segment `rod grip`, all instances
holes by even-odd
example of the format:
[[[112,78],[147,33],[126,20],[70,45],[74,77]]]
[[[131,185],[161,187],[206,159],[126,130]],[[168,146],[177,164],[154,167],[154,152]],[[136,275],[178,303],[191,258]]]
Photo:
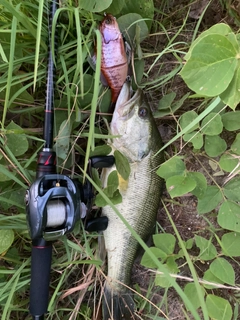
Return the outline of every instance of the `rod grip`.
[[[52,251],[52,247],[51,243],[47,243],[43,245],[34,245],[34,243],[32,247],[31,270],[30,297],[30,314],[38,317],[35,319],[43,319],[42,316],[47,312],[49,292],[50,276],[51,263]]]

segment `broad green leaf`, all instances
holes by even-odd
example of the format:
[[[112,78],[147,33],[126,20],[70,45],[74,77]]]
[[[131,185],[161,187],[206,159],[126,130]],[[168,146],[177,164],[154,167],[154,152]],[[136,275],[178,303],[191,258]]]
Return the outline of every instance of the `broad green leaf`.
[[[176,197],[181,196],[191,191],[196,188],[196,181],[193,179],[187,176],[174,176],[172,177],[171,177],[166,180],[166,184],[167,190],[172,198]]]
[[[34,104],[34,99],[32,95],[27,91],[26,86],[23,86],[22,83],[11,84],[9,103],[9,106],[11,109],[19,106],[19,104],[23,104],[23,103],[27,105],[27,104],[31,105]],[[0,98],[1,100],[5,98],[5,96],[6,90],[1,90],[0,93]]]
[[[61,125],[57,136],[56,139],[55,149],[58,157],[61,159],[65,160],[67,157],[70,143],[70,139],[71,125],[69,120],[67,119],[68,120],[64,120]]]
[[[240,239],[240,233],[234,232],[230,232],[224,234],[221,239],[223,253],[228,256],[235,257],[236,257],[240,256],[240,245],[239,247]]]
[[[151,25],[153,20],[154,12],[154,1],[152,0],[125,0],[125,4],[121,11],[121,13],[122,15],[130,13],[136,13],[142,16],[142,17],[146,19],[146,23],[148,27],[149,31],[151,29]]]
[[[167,288],[171,286],[171,285],[168,279],[166,278],[164,274],[156,274],[155,281],[155,285],[158,286],[159,286],[163,288]],[[168,269],[169,273],[174,273],[175,269],[174,265],[172,270],[171,265],[169,266],[168,264],[164,264],[164,266]]]
[[[150,257],[147,252],[144,252],[143,256],[141,260],[141,265],[142,265],[148,268],[154,268],[158,267],[156,265]],[[150,247],[149,249],[158,259],[165,260],[167,258],[167,254],[165,252],[158,248],[154,247]]]
[[[119,27],[123,34],[125,38],[130,45],[133,46],[133,41],[135,40],[136,42],[136,38],[137,26],[139,26],[140,30],[139,40],[140,42],[144,40],[148,35],[149,31],[146,23],[143,19],[142,16],[136,13],[129,13],[124,15],[123,15],[118,19],[118,23]]]
[[[179,122],[182,131],[184,129],[194,121],[198,116],[198,114],[194,111],[189,111],[187,112],[186,112],[180,117]],[[198,124],[196,124],[190,130],[189,129],[187,133],[189,133],[197,129],[198,129]]]
[[[203,136],[201,132],[194,131],[189,133],[188,133],[183,136],[183,139],[184,141],[192,143],[193,147],[198,150],[199,148],[200,150],[203,146]]]
[[[189,60],[187,61],[180,74],[190,89],[191,89],[197,93],[205,96],[212,97],[217,96],[226,90],[226,89],[232,80],[237,66],[237,52],[233,44],[225,36],[218,34],[209,34],[199,40],[197,44],[193,48]]]
[[[195,240],[196,246],[200,249],[199,258],[201,260],[210,260],[214,259],[217,255],[217,252],[215,247],[211,242],[211,240],[208,240],[200,236],[195,235]]]
[[[97,169],[95,168],[91,168],[91,175],[93,180],[97,185],[100,189],[102,185],[102,182],[100,178],[99,177],[99,173]]]
[[[159,102],[158,108],[159,110],[164,109],[171,109],[171,106],[176,96],[176,93],[175,92],[171,92],[167,94],[162,97]]]
[[[210,212],[217,207],[219,203],[223,200],[223,197],[220,189],[216,186],[207,186],[206,192],[202,198],[198,200],[197,210],[199,214],[202,214]]]
[[[14,234],[13,230],[9,229],[1,229],[0,232],[0,255],[8,250],[11,246],[14,240]]]
[[[111,92],[112,91],[108,90],[102,95],[102,97],[99,104],[99,110],[103,113],[108,113],[109,108],[111,101]]]
[[[80,110],[90,110],[91,104],[91,102],[93,98],[93,93],[89,92],[84,95],[84,99],[79,99],[78,103],[79,105]],[[78,120],[77,116],[77,114],[76,117],[76,122],[80,122],[81,120],[80,115]],[[87,116],[85,115],[81,114],[82,117]]]
[[[0,182],[8,181],[12,179],[12,178],[8,173],[9,171],[6,166],[5,166],[1,164],[0,165]],[[14,172],[10,174],[12,174],[12,175],[17,173]]]
[[[13,193],[12,190],[13,192],[12,188],[10,194],[9,198],[10,204],[11,202],[15,203],[15,206],[22,209],[23,207],[24,209],[26,204],[24,199],[25,198],[26,190],[22,189],[16,190],[15,189]]]
[[[218,113],[222,116],[226,111],[227,108],[225,103],[222,103],[224,102],[220,100],[218,105],[212,110],[213,112]]]
[[[217,219],[218,223],[222,228],[233,231],[240,232],[240,207],[237,203],[229,201],[225,201],[220,207]]]
[[[188,93],[187,93],[181,98],[175,102],[174,103],[172,108],[172,112],[174,112],[180,108],[184,103],[187,98],[189,97],[190,93],[189,91]]]
[[[162,97],[159,102],[157,111],[154,113],[154,117],[160,117],[171,113],[171,106],[176,96],[176,93],[174,92],[170,92]]]
[[[157,173],[158,175],[166,180],[172,176],[179,175],[183,175],[185,171],[186,168],[184,163],[181,159],[183,158],[181,157],[176,156],[171,158],[160,166],[160,167],[157,171]]]
[[[240,155],[240,134],[239,132],[236,136],[236,137],[231,147],[231,150],[238,155]]]
[[[229,25],[223,23],[219,23],[219,24],[214,25],[210,28],[200,34],[198,38],[193,42],[189,51],[184,58],[186,59],[184,60],[189,60],[192,51],[196,44],[203,38],[207,35],[212,34],[228,35],[228,34],[232,32],[231,27],[230,29]]]
[[[219,136],[205,136],[205,140],[204,147],[206,154],[211,157],[216,157],[223,153],[227,148],[227,146],[226,141]]]
[[[173,114],[176,111],[183,105],[184,101],[188,98],[189,94],[190,93],[185,94],[181,99],[175,102],[172,101],[170,105],[170,102],[175,94],[176,93],[172,92],[166,95],[160,100],[158,110],[154,113],[154,117],[159,118],[157,117],[162,117],[169,114]],[[165,99],[166,96],[166,101]]]
[[[12,132],[6,135],[6,140],[8,148],[10,149],[13,154],[13,155],[18,156],[22,155],[26,153],[29,147],[28,141],[25,134],[14,133],[16,132],[14,131],[22,131],[22,128],[16,124],[12,121],[11,122],[6,128],[8,130]]]
[[[114,153],[116,167],[118,172],[122,177],[125,180],[127,180],[130,174],[131,168],[130,170],[130,166],[128,160],[122,153],[117,150],[115,150]]]
[[[66,109],[67,100],[63,98],[62,100],[56,100],[54,101],[57,106],[58,106],[60,110],[58,110],[58,107],[55,111],[54,109],[54,128],[55,132],[59,132],[61,126],[64,120],[65,121],[68,117],[68,113]]]
[[[238,33],[231,32],[227,34],[227,36],[228,40],[232,43],[236,50],[237,52],[239,49],[238,34]]]
[[[236,284],[235,283],[235,274],[234,270],[232,266],[226,259],[219,257],[220,258],[216,258],[211,264],[210,267],[210,271],[218,278],[225,283],[232,285]]]
[[[201,302],[200,302],[198,294],[196,294],[196,287],[194,283],[188,283],[184,288],[184,292],[194,307],[196,309],[197,309],[201,306]],[[203,297],[205,295],[205,291],[203,287],[201,287]]]
[[[183,241],[183,243],[186,249],[189,250],[192,248],[194,243],[193,238],[188,239],[187,241]]]
[[[221,101],[219,97],[213,99],[212,100],[209,105],[204,111],[199,114],[197,120],[196,118],[194,122],[195,124],[198,123],[200,121],[208,114],[218,106]],[[158,152],[158,153],[165,149],[165,148],[171,144],[179,138],[181,138],[188,130],[192,128],[193,125],[191,123],[190,125],[185,128],[185,129],[181,131],[177,134],[164,145]]]
[[[99,1],[97,0],[81,0],[80,4],[81,8],[85,9],[86,11],[95,12],[102,12],[108,8],[112,2],[112,0]]]
[[[106,196],[111,200],[114,205],[115,205],[122,202],[122,197],[118,189],[119,184],[119,180],[117,171],[115,170],[113,170],[109,175],[107,181],[107,186],[103,191]],[[95,198],[95,203],[98,207],[102,207],[107,205],[107,203],[103,198],[99,192]]]
[[[133,90],[137,90],[138,87],[142,80],[144,72],[145,61],[143,59],[139,60],[138,59],[134,61],[134,71],[136,78],[134,76]],[[135,82],[136,79],[136,84]]]
[[[236,106],[239,104],[240,100],[240,90],[239,92],[240,84],[240,66],[238,62],[238,68],[234,74],[233,78],[229,85],[224,92],[220,94],[220,97],[224,103],[230,107],[231,109],[235,110]]]
[[[231,180],[224,186],[223,191],[225,196],[230,200],[240,202],[240,177],[238,176]]]
[[[113,197],[114,192],[118,189],[119,183],[118,174],[116,170],[114,170],[109,174],[107,182],[107,187],[103,190],[105,190],[105,194],[110,198]]]
[[[125,0],[121,0],[123,1],[112,1],[111,5],[108,8],[108,12],[109,12],[113,15],[115,16],[119,14],[120,12],[121,14],[122,8],[123,8],[125,4]]]
[[[102,144],[104,145],[96,146],[94,150],[90,152],[90,157],[97,156],[103,156],[107,155],[111,152],[112,148],[108,145],[106,144]]]
[[[238,164],[238,159],[231,154],[230,153],[226,153],[222,155],[219,161],[220,168],[225,171],[227,172],[231,172]]]
[[[195,190],[194,188],[191,192],[191,193],[197,197],[199,199],[203,197],[205,193],[207,186],[207,182],[205,177],[202,173],[198,172],[188,172],[187,175],[189,177],[194,180],[195,180],[196,184]]]
[[[226,130],[231,131],[235,131],[239,129],[240,129],[240,111],[234,111],[236,112],[231,111],[233,112],[226,112],[226,113],[222,115],[222,121],[224,126]],[[240,88],[240,83],[239,86]],[[240,76],[239,77],[240,79]]]
[[[203,280],[213,283],[219,284],[223,284],[224,282],[222,281],[213,274],[210,270],[209,268],[204,274],[203,279]],[[217,285],[207,284],[203,284],[206,289],[212,289],[217,288]]]
[[[208,294],[206,300],[206,305],[208,312],[209,315],[211,319],[222,320],[231,320],[232,318],[232,308],[228,300],[224,299],[225,298],[220,297],[210,294]]]
[[[105,192],[106,190],[104,189],[103,191],[108,197],[114,205],[116,205],[122,202],[122,197],[119,191],[120,190],[116,190],[113,194],[112,197],[109,197]],[[100,194],[97,194],[95,198],[95,202],[96,206],[101,207],[103,207],[107,205],[107,203]]]
[[[178,110],[184,103],[187,98],[188,98],[190,93],[185,94],[182,98],[174,102],[173,103],[174,98],[172,101],[173,95],[175,99],[176,94],[174,92],[170,92],[170,93],[165,95],[162,99],[160,99],[158,110],[154,113],[154,117],[156,118],[166,116],[164,115],[172,114]]]
[[[84,74],[83,79],[84,91],[85,93],[89,92],[93,93],[94,87],[94,77],[92,75],[88,74]],[[79,92],[80,90],[80,83],[79,85]]]
[[[7,210],[12,207],[18,208],[21,210],[25,210],[26,205],[24,199],[26,191],[26,190],[22,188],[18,189],[13,188],[7,189],[10,187],[8,186],[5,187],[4,186],[4,183],[1,183],[1,187],[3,187],[4,193],[3,192],[0,196],[1,208],[5,210]],[[1,173],[0,175],[1,177]]]
[[[222,132],[223,128],[223,124],[221,118],[221,117],[219,114],[212,112],[203,119],[201,125],[201,130],[204,134],[212,136],[217,135],[218,135]]]
[[[176,242],[176,238],[171,234],[167,233],[160,233],[162,234],[157,234],[153,235],[153,241],[155,246],[160,249],[168,255],[169,255],[173,254]]]
[[[113,195],[110,199],[114,205],[116,205],[122,202],[122,197],[118,189],[116,190],[115,191]]]
[[[166,261],[166,264],[169,270],[171,270],[172,273],[176,273],[176,275],[179,271],[178,264],[176,263],[176,259],[180,258],[179,257],[178,255],[172,255],[168,257]]]

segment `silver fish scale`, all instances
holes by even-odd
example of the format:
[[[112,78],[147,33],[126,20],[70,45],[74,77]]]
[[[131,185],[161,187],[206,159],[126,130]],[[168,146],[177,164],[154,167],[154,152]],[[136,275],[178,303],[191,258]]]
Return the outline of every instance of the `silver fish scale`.
[[[164,161],[162,152],[155,156],[162,146],[162,142],[159,132],[148,105],[145,100],[141,90],[137,90],[135,94],[131,97],[130,92],[130,84],[126,82],[122,88],[116,104],[111,123],[111,133],[117,137],[110,141],[113,149],[121,152],[129,161],[131,172],[127,182],[123,180],[119,176],[119,190],[122,196],[122,202],[115,207],[118,211],[144,241],[153,231],[162,191],[162,180],[156,175],[156,168]],[[109,220],[108,226],[104,233],[105,246],[107,251],[108,261],[108,274],[104,290],[103,309],[103,320],[134,320],[134,301],[129,289],[131,272],[138,247],[138,243],[134,237],[113,209],[109,206],[103,207],[103,215],[107,216]],[[102,177],[103,185],[106,188],[108,176],[116,167],[104,169]]]
[[[142,239],[146,239],[152,232],[156,220],[156,216],[159,205],[161,195],[162,185],[161,179],[155,173],[156,168],[162,161],[162,155],[160,154],[153,158],[153,152],[150,152],[149,155],[139,162],[130,164],[131,168],[131,173],[129,178],[127,191],[121,191],[123,202],[115,206]],[[138,243],[124,224],[110,206],[103,207],[103,214],[109,218],[109,224],[107,230],[104,232],[105,244],[108,256],[108,274],[107,285],[114,291],[124,291],[124,288],[118,283],[120,282],[129,286],[131,271],[138,247]],[[159,138],[158,149],[161,147]],[[108,174],[115,169],[113,167]]]

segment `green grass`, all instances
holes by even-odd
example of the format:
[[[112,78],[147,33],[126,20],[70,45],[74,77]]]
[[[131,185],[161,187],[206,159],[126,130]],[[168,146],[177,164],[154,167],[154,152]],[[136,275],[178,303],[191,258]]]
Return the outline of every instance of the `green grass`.
[[[0,12],[0,105],[1,115],[0,142],[1,146],[0,163],[0,230],[14,231],[14,240],[7,249],[0,252],[0,313],[3,319],[22,319],[28,314],[29,294],[31,241],[28,233],[25,215],[24,193],[26,189],[35,178],[37,153],[43,146],[42,133],[47,57],[47,9],[44,1],[29,0],[25,2],[1,0]],[[106,114],[110,100],[109,92],[100,85],[100,58],[94,72],[89,64],[88,57],[92,54],[94,42],[97,47],[98,59],[101,45],[100,34],[96,27],[100,16],[80,8],[71,1],[66,1],[58,11],[52,25],[58,36],[58,55],[55,59],[57,72],[55,103],[55,138],[59,172],[66,172],[75,177],[83,176],[91,181],[97,190],[125,224],[170,283],[170,288],[159,288],[153,285],[155,273],[144,295],[138,284],[134,288],[135,299],[140,319],[170,319],[168,312],[172,291],[183,302],[182,311],[186,318],[209,319],[209,310],[201,290],[202,286],[198,264],[201,259],[193,255],[186,248],[176,224],[172,220],[167,207],[172,200],[166,198],[164,204],[167,218],[183,254],[182,258],[189,271],[189,277],[194,284],[200,303],[199,309],[195,310],[194,306],[184,290],[185,285],[181,281],[181,275],[174,277],[164,264],[160,262],[104,194],[97,184],[85,173],[89,156],[97,150],[105,150],[105,144],[109,136],[107,131],[108,121]],[[86,234],[82,226],[78,224],[72,234],[54,243],[48,319],[92,319],[92,309],[96,316],[99,312],[103,285],[105,277],[98,255],[98,234]],[[142,54],[143,66],[133,71],[137,82],[151,97],[163,95],[175,88],[174,83],[184,63],[183,58],[191,42],[196,38],[201,22],[201,18],[192,28],[187,17],[189,6],[185,7],[185,16],[181,20],[181,9],[172,10],[169,1],[162,1],[155,14],[161,17],[161,22],[156,20],[153,24],[154,33],[141,44],[141,50],[135,60]],[[212,101],[201,100],[193,103],[194,108],[201,110],[197,119],[183,130],[178,132],[179,127],[178,118],[184,112],[180,109],[168,114],[176,134],[165,144],[164,149],[172,145],[170,159],[180,152],[184,154],[186,147],[178,148],[178,143],[185,133],[214,109],[219,102],[219,97]],[[192,108],[191,100],[179,104],[185,111]],[[220,240],[219,233],[209,222],[209,228],[215,237]],[[220,289],[233,291],[238,287],[220,284]],[[238,307],[239,301],[238,293],[234,293],[231,303]],[[155,294],[161,295],[161,300],[157,305],[151,300]],[[79,171],[79,157],[85,158]],[[227,260],[238,264],[238,256],[234,261],[230,256]],[[0,237],[0,250],[6,240]],[[164,40],[164,49],[158,42],[160,38]],[[179,102],[183,95],[178,93],[176,98]],[[175,19],[169,20],[169,10]],[[67,147],[60,142],[67,141]],[[237,312],[235,306],[235,320]],[[158,104],[157,98],[153,101]],[[184,93],[189,90],[185,88]]]

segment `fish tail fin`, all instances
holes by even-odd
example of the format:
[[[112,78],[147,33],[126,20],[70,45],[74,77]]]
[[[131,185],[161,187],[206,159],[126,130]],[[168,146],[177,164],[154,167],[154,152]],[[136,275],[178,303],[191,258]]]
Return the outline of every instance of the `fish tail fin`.
[[[117,293],[112,290],[109,286],[106,285],[104,291],[104,295],[102,307],[103,313],[103,320],[133,320],[135,319],[134,314],[134,303],[133,298],[131,294],[131,292]]]

